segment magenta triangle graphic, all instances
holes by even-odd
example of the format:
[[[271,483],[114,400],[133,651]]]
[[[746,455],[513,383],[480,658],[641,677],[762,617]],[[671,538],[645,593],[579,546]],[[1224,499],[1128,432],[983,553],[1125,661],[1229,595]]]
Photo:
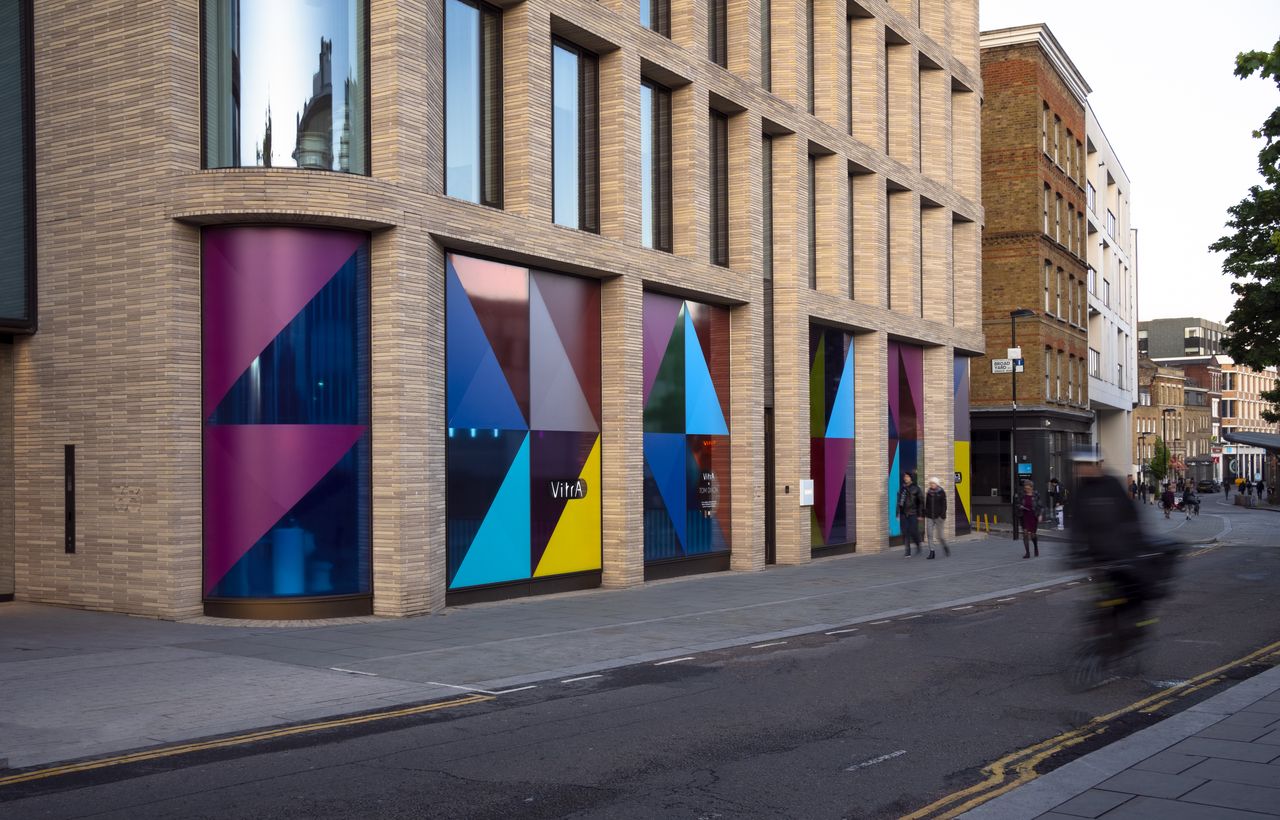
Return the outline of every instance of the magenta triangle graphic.
[[[333,468],[366,430],[362,425],[211,425],[205,428],[204,451],[204,588],[207,596],[242,556]]]
[[[823,465],[824,473],[824,498],[823,515],[821,523],[824,541],[829,540],[841,492],[844,488],[850,454],[854,445],[854,439],[823,439],[824,453]]]
[[[251,363],[333,277],[367,238],[361,233],[286,227],[242,228],[206,228],[202,239],[203,414],[208,417]]]

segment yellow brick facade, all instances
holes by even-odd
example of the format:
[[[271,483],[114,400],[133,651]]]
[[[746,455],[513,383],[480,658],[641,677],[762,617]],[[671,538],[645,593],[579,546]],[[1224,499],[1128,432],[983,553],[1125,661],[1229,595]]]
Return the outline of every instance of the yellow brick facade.
[[[732,571],[758,570],[766,563],[764,409],[773,409],[776,559],[780,564],[810,561],[808,512],[798,505],[798,482],[809,476],[808,327],[813,320],[854,333],[856,364],[857,549],[872,552],[887,547],[886,349],[889,338],[925,347],[925,421],[919,470],[952,483],[952,356],[981,354],[979,66],[976,0],[815,1],[814,107],[808,111],[806,0],[772,0],[772,92],[762,88],[760,3],[729,0],[729,68],[708,61],[706,5],[672,0],[670,40],[639,26],[637,0],[529,0],[503,9],[503,209],[488,208],[443,195],[443,3],[369,0],[371,175],[265,168],[201,170],[201,28],[198,2],[50,0],[34,6],[40,331],[0,348],[0,385],[11,372],[13,422],[0,401],[0,492],[0,566],[10,531],[17,598],[176,619],[201,612],[201,481],[200,239],[202,226],[221,224],[319,225],[371,232],[374,612],[399,617],[436,610],[445,604],[444,254],[461,252],[601,279],[603,370],[603,584],[615,588],[643,583],[642,296],[650,289],[724,306],[731,311]],[[600,54],[600,234],[557,227],[551,219],[551,43],[557,35]],[[672,87],[674,253],[641,247],[639,86],[645,76]],[[730,265],[710,264],[708,108],[729,113]],[[62,551],[63,445],[77,445],[78,550]],[[816,287],[809,287],[809,156],[816,157]],[[773,206],[773,278],[764,277],[762,214],[766,194]],[[763,133],[773,134],[773,190],[761,190]],[[4,469],[6,429],[12,430],[13,471]]]

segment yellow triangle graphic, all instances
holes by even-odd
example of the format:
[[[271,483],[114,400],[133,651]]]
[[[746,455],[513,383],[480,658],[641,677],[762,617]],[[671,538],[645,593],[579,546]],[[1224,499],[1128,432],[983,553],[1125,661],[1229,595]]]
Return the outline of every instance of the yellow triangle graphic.
[[[534,578],[597,569],[601,568],[602,529],[601,522],[601,501],[600,436],[598,436],[579,476],[587,482],[587,494],[585,498],[568,501],[536,569]]]

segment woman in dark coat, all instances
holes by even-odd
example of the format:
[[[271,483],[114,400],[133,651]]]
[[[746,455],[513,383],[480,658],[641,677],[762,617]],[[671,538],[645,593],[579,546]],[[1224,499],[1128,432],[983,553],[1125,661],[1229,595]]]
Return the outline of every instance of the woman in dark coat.
[[[1174,508],[1176,503],[1173,489],[1171,484],[1166,483],[1161,497],[1161,502],[1166,520],[1170,516],[1171,512]]]
[[[1019,501],[1019,513],[1024,545],[1024,559],[1032,557],[1032,550],[1034,547],[1034,555],[1038,557],[1038,528],[1040,505],[1031,481],[1023,481],[1022,495]]]

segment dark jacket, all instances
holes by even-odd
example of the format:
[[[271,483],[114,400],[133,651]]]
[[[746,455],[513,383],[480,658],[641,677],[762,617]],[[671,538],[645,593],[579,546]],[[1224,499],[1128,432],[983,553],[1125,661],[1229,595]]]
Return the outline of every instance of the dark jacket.
[[[904,486],[900,489],[897,499],[896,510],[899,517],[914,516],[920,516],[924,506],[924,494],[918,485],[914,483]]]
[[[924,506],[924,517],[932,519],[945,519],[947,510],[947,495],[945,491],[940,488],[937,489],[931,488],[925,493]]]
[[[1072,529],[1072,558],[1077,565],[1125,559],[1141,549],[1144,541],[1136,509],[1119,480],[1111,476],[1104,476],[1082,479],[1074,495],[1074,523]]]

